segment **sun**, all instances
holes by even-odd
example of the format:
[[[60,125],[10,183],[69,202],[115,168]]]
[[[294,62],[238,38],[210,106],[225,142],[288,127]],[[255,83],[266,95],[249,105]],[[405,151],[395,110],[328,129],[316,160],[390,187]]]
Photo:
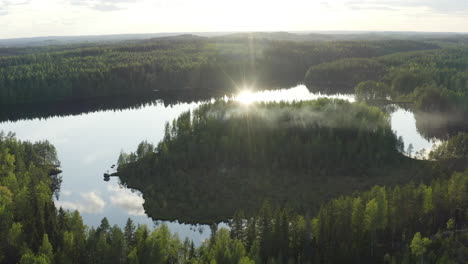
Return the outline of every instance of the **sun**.
[[[255,95],[252,91],[248,90],[243,90],[236,96],[236,100],[243,104],[248,105],[254,102],[255,100]]]

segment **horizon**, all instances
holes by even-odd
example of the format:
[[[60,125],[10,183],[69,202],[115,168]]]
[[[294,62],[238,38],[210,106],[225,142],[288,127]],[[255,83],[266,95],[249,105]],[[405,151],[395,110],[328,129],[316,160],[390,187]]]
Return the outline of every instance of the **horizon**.
[[[125,35],[130,34],[156,34],[238,32],[322,32],[338,31],[385,32],[463,33],[468,27],[468,4],[453,0],[444,1],[436,0],[413,0],[409,1],[393,0],[341,0],[312,2],[300,0],[294,0],[289,2],[260,0],[252,3],[246,0],[240,0],[235,2],[206,0],[193,3],[187,0],[170,1],[164,0],[155,1],[145,0],[56,0],[39,1],[35,0],[0,0],[0,24],[4,30],[0,34],[0,39],[32,38],[37,37]]]
[[[287,31],[279,31],[275,30],[267,31],[197,31],[187,32],[183,31],[173,32],[153,32],[131,33],[96,34],[70,35],[37,35],[24,37],[0,38],[0,41],[21,40],[47,38],[84,38],[88,37],[90,38],[120,36],[147,36],[151,38],[154,36],[156,37],[172,37],[186,35],[192,35],[202,37],[210,37],[225,36],[233,34],[237,34],[276,33],[286,33],[298,35],[309,35],[313,34],[320,35],[342,35],[387,34],[392,34],[401,35],[405,34],[438,35],[457,35],[461,36],[468,35],[468,31],[462,31],[458,32],[452,31],[401,31],[381,30],[369,31],[347,30],[313,30],[293,31],[295,30]]]

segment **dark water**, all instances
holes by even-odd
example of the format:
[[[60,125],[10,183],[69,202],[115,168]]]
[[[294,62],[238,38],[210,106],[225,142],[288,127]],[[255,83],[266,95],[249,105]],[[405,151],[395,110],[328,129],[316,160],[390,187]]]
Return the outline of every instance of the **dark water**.
[[[38,141],[46,139],[56,146],[63,171],[63,180],[60,198],[55,204],[66,209],[78,209],[82,214],[85,224],[92,226],[99,225],[101,219],[106,216],[112,224],[124,225],[128,217],[141,224],[153,225],[153,221],[145,215],[142,205],[144,201],[139,193],[120,187],[117,179],[113,178],[108,182],[104,182],[102,176],[116,161],[120,151],[132,152],[143,139],[156,143],[162,139],[165,123],[177,117],[180,113],[197,107],[202,102],[165,104],[162,101],[132,109],[102,111],[77,115],[60,116],[0,123],[0,130],[15,132],[18,138],[22,140]],[[277,101],[310,100],[322,97],[331,97],[354,101],[354,95],[342,95],[326,96],[310,92],[305,86],[301,85],[293,88],[253,93],[243,92],[234,96],[235,100],[247,104],[257,101]],[[396,133],[403,137],[406,147],[411,143],[414,147],[414,151],[431,148],[433,143],[425,139],[418,133],[413,113],[402,109],[397,109],[391,116],[391,124]],[[177,223],[167,223],[171,230],[178,233],[182,237],[188,237],[198,244],[209,236],[209,228],[205,226],[194,227]]]

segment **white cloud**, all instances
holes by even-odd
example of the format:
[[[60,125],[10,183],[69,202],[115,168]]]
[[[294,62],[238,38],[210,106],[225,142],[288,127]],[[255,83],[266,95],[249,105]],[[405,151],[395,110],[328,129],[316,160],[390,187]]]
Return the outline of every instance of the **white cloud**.
[[[462,13],[468,14],[468,1],[452,0],[386,0],[352,0],[345,3],[349,8],[358,10],[362,9],[385,10],[402,11],[409,8],[425,8],[436,13],[445,14],[455,14],[453,13],[464,14]]]
[[[450,0],[332,0],[325,1],[293,0],[287,2],[280,0],[239,0],[235,1],[219,0],[84,0],[15,0],[0,0],[0,34],[0,38],[68,35],[97,35],[133,33],[235,31],[298,31],[302,30],[401,31],[439,31],[466,32],[468,27],[468,1]]]
[[[142,1],[140,0],[70,0],[71,5],[84,6],[100,11],[113,11],[123,9],[125,8],[125,4],[140,2]]]
[[[129,189],[123,188],[116,185],[108,185],[107,187],[109,200],[110,204],[118,207],[124,210],[130,215],[138,216],[146,214],[143,207],[144,200],[141,194],[137,192],[133,192]],[[80,194],[81,199],[74,199],[74,201],[60,200],[55,202],[57,207],[61,207],[70,210],[77,210],[83,213],[92,213],[90,214],[102,213],[106,203],[97,192],[93,191]],[[67,190],[63,190],[62,193],[64,197],[71,199],[72,192]]]
[[[108,185],[108,191],[111,193],[110,198],[110,203],[121,208],[127,211],[129,215],[144,215],[145,213],[143,206],[144,200],[141,194],[137,193],[125,188],[120,188],[117,186]]]
[[[56,201],[56,206],[71,210],[77,210],[81,212],[82,213],[98,213],[102,212],[104,208],[106,203],[104,201],[96,192],[89,192],[85,193],[81,194],[82,201],[78,202],[60,201]]]
[[[60,194],[63,196],[70,196],[74,193],[72,191],[68,190],[64,190],[66,189],[62,190],[61,189]]]
[[[10,8],[17,6],[26,5],[30,3],[32,1],[30,0],[0,0],[0,16],[9,14],[10,10]]]
[[[83,163],[87,165],[89,165],[96,162],[98,159],[99,155],[96,153],[92,153],[85,155],[83,158]]]

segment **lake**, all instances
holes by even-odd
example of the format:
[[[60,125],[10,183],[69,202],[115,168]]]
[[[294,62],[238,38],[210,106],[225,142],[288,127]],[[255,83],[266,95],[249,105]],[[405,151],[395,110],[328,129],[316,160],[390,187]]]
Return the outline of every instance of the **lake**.
[[[157,99],[154,103],[134,109],[112,110],[98,112],[41,119],[22,120],[11,122],[0,122],[0,129],[6,132],[11,131],[16,133],[18,139],[31,141],[48,140],[56,147],[63,171],[63,179],[60,197],[56,202],[56,206],[61,206],[65,209],[78,209],[83,217],[85,224],[97,227],[104,216],[108,218],[111,224],[124,225],[129,216],[137,223],[153,226],[153,221],[145,215],[142,205],[144,201],[141,194],[119,186],[118,179],[113,176],[109,182],[103,181],[103,173],[109,170],[116,161],[121,151],[128,152],[135,151],[139,143],[144,140],[156,143],[163,138],[165,122],[171,121],[184,111],[193,109],[203,102],[179,103],[167,105]],[[244,104],[248,104],[259,101],[280,101],[309,100],[325,97],[337,98],[354,101],[354,95],[324,95],[310,92],[303,84],[292,88],[255,92],[244,91],[238,94],[228,96]],[[398,107],[391,115],[391,125],[396,134],[403,137],[406,146],[412,143],[415,152],[424,149],[430,149],[434,143],[423,138],[417,130],[414,114]],[[172,232],[177,232],[182,237],[188,237],[198,244],[209,236],[209,228],[205,226],[197,227],[176,223],[167,223]]]

